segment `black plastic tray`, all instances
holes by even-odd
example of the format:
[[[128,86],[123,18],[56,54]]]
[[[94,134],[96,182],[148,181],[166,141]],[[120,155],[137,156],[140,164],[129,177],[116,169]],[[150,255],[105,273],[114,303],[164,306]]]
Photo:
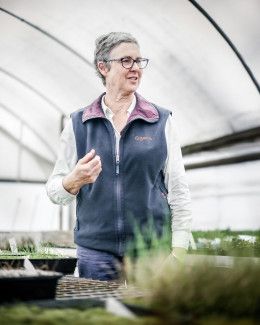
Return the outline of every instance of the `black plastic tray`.
[[[77,262],[77,258],[71,257],[63,257],[65,258],[60,258],[34,259],[30,259],[30,261],[36,269],[47,270],[58,272],[60,272],[64,274],[72,274],[74,273]]]
[[[42,275],[23,276],[5,277],[0,277],[0,303],[7,302],[25,301],[37,299],[51,299],[55,298],[56,288],[58,279],[62,277],[62,273],[52,272],[47,272],[50,274]]]
[[[61,257],[57,258],[35,258],[37,259],[31,258],[29,259],[30,261],[36,269],[46,270],[51,271],[60,272],[64,274],[72,274],[74,273],[77,262],[77,258],[71,257]],[[15,269],[24,267],[24,259],[22,258],[14,258],[6,259],[0,258],[0,269],[3,268],[9,269],[13,268]]]
[[[18,258],[14,258],[13,256],[7,259],[3,258],[0,258],[0,269],[15,269],[22,268],[24,265],[24,259],[20,257]]]

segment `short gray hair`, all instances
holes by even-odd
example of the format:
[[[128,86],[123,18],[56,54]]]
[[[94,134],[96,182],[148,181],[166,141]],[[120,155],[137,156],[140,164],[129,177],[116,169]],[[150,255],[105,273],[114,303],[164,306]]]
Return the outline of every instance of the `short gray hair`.
[[[137,41],[130,33],[118,32],[109,32],[111,33],[107,34],[101,36],[97,38],[95,42],[96,46],[94,54],[94,63],[97,75],[102,79],[102,83],[105,85],[106,83],[105,78],[100,72],[97,65],[99,61],[107,62],[105,61],[109,59],[110,52],[116,47],[122,43],[133,43],[137,45],[139,48],[139,45]],[[106,63],[107,67],[110,68],[110,64]]]

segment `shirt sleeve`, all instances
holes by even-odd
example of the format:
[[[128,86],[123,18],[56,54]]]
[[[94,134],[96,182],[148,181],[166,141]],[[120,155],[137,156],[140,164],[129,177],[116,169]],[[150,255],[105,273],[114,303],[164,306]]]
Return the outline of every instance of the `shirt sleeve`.
[[[64,128],[61,134],[60,141],[58,156],[52,173],[49,178],[46,184],[46,188],[47,194],[50,199],[53,203],[62,205],[66,205],[72,202],[76,197],[76,195],[74,195],[65,190],[62,184],[63,177],[73,170],[76,164],[77,160],[77,154],[75,138],[71,119],[69,119]]]
[[[172,115],[171,114],[166,122],[165,131],[167,146],[167,157],[164,171],[165,181],[165,185],[168,191],[168,203],[170,207],[172,215],[172,247],[177,247],[188,248],[191,229],[192,216],[191,211],[191,201],[190,194],[185,172],[180,144],[178,138],[177,126]]]

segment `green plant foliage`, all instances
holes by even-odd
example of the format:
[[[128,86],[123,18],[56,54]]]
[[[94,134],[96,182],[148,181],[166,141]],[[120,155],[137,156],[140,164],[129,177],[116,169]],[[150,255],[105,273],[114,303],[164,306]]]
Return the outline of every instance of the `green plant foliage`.
[[[193,231],[192,233],[195,240],[198,238],[214,239],[215,238],[224,238],[230,236],[246,235],[260,237],[260,230],[252,231],[248,230],[232,231],[231,229],[227,228],[228,229],[221,230],[215,229],[217,230],[198,231]]]
[[[14,254],[10,251],[5,250],[0,252],[0,258],[1,260],[6,259],[20,259],[25,257],[23,256],[27,256],[27,254],[25,253],[21,253],[21,252],[17,254]]]
[[[11,259],[18,258],[18,259],[24,256],[28,256],[31,259],[42,259],[64,257],[63,255],[59,254],[55,254],[50,251],[49,247],[40,247],[36,250],[37,249],[33,249],[26,247],[29,249],[21,249],[18,254],[13,254],[11,251],[7,250],[2,250],[0,253],[0,258],[3,259]]]
[[[198,247],[197,251],[189,248],[189,253],[193,254],[216,255],[228,256],[245,257],[260,257],[260,231],[231,231],[228,229],[227,230],[205,231],[196,231],[192,233],[196,244]],[[246,235],[253,236],[256,238],[255,242],[250,242],[250,241],[239,238],[240,235]],[[205,242],[202,248],[199,242],[200,239],[205,239]],[[217,238],[220,242],[217,244],[213,241]]]
[[[100,308],[93,308],[84,310],[72,309],[68,308],[64,309],[48,309],[31,306],[31,307],[20,305],[21,306],[9,307],[0,307],[0,315],[1,325],[19,325],[23,324],[44,325],[98,325],[129,325],[133,324],[148,325],[153,325],[160,324],[155,319],[147,318],[130,319],[113,315]]]
[[[170,222],[165,222],[162,228],[162,233],[159,235],[156,234],[154,222],[151,217],[147,225],[141,229],[135,222],[134,225],[134,241],[129,242],[126,255],[132,259],[149,255],[156,253],[165,252],[170,252],[171,248],[171,238],[172,236],[171,231],[171,227]]]
[[[239,318],[240,317],[260,317],[260,312],[259,308],[260,302],[260,264],[236,262],[233,268],[229,268],[217,267],[212,264],[194,264],[193,266],[181,265],[176,263],[168,264],[164,267],[163,272],[157,273],[156,277],[151,277],[151,273],[143,272],[143,280],[139,281],[139,285],[145,285],[146,289],[149,287],[147,299],[147,306],[156,311],[165,319],[172,320],[179,316],[184,315],[192,317],[203,317],[213,314]],[[145,273],[148,274],[152,280],[149,284],[145,281]],[[151,259],[149,263],[153,264]],[[157,266],[156,271],[159,271]]]
[[[213,255],[227,256],[244,257],[260,257],[260,231],[232,231],[228,229],[225,230],[201,231],[196,231],[192,232],[193,237],[198,248],[195,250],[190,247],[189,246],[188,253],[192,254]],[[134,240],[129,243],[126,255],[134,259],[148,255],[153,255],[156,253],[164,252],[169,254],[171,250],[171,240],[172,234],[170,222],[166,222],[163,227],[163,231],[161,235],[157,236],[152,218],[143,230],[135,223],[134,228]],[[252,242],[239,238],[240,235],[256,236],[255,242]],[[202,239],[206,241],[202,244],[198,241]],[[219,242],[215,242],[217,238]]]

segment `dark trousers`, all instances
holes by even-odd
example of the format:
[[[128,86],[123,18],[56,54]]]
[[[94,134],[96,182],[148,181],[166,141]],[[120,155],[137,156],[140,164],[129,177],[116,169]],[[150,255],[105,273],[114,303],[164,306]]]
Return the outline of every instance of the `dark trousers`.
[[[122,257],[117,257],[112,254],[106,252],[89,249],[84,247],[78,246],[77,249],[78,266],[79,276],[80,277],[96,280],[105,281],[118,280],[122,279],[124,271],[124,262]]]

